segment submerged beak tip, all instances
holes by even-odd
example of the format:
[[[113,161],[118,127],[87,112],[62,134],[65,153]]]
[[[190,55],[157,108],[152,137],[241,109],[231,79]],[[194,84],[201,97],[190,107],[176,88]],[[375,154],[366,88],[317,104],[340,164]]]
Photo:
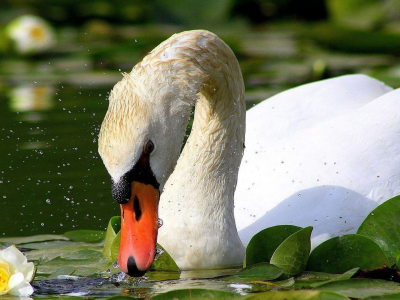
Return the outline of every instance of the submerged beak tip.
[[[133,256],[129,256],[127,263],[127,274],[132,277],[140,277],[142,276],[146,273],[147,269],[147,268],[144,270],[139,269]]]

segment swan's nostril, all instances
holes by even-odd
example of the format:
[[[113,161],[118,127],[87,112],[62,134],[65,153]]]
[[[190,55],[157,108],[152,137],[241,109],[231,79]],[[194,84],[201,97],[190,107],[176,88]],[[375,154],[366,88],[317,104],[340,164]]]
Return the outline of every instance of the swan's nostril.
[[[127,274],[132,277],[140,277],[144,275],[146,271],[146,270],[143,271],[138,269],[137,266],[136,262],[133,256],[129,256],[127,263],[127,270],[128,270]]]

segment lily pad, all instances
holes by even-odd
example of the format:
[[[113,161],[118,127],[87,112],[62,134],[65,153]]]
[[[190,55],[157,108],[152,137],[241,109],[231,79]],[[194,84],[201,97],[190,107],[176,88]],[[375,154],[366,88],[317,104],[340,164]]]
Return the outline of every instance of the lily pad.
[[[60,257],[56,257],[56,258],[39,265],[37,269],[37,278],[34,279],[37,280],[38,278],[43,279],[55,273],[59,269],[68,265],[73,265],[76,269],[73,275],[80,276],[89,276],[110,275],[114,270],[114,274],[120,270],[113,269],[111,263],[102,258],[100,260],[99,258],[80,260],[73,260],[65,259]]]
[[[179,268],[175,262],[169,254],[161,245],[157,244],[157,250],[160,254],[156,258],[153,263],[150,269],[150,270],[165,271],[180,271],[180,269]]]
[[[105,241],[103,249],[103,256],[107,259],[111,261],[115,261],[116,258],[112,259],[112,250],[111,250],[113,242],[121,228],[120,223],[121,225],[121,217],[119,216],[115,216],[110,219],[106,232]],[[118,249],[119,247],[119,241],[118,243]]]
[[[311,285],[314,289],[315,288],[329,282],[331,282],[345,280],[352,278],[357,272],[360,269],[358,268],[354,268],[342,274],[340,274],[329,280],[328,281],[316,283]]]
[[[281,269],[271,264],[267,263],[260,263],[253,265],[249,266],[241,270],[232,276],[229,276],[223,279],[226,281],[237,282],[242,282],[256,280],[273,280],[278,278],[284,273]]]
[[[294,288],[298,289],[298,288],[302,289],[307,288],[307,289],[314,288],[326,283],[336,281],[342,280],[346,280],[352,278],[359,268],[354,268],[342,274],[334,274],[319,272],[306,271],[295,277],[295,283]]]
[[[329,292],[323,292],[312,290],[306,290],[302,291],[276,291],[257,293],[245,299],[248,300],[265,300],[263,299],[270,300],[300,300],[298,299],[307,300],[337,300],[350,299],[346,297],[335,293]]]
[[[34,250],[28,252],[28,259],[32,261],[38,261],[39,263],[43,263],[52,259],[58,256],[66,257],[80,251],[87,250],[85,251],[91,250],[99,252],[101,251],[101,246],[95,246],[91,244],[81,245],[76,245],[71,245],[62,247],[46,248]]]
[[[121,235],[120,230],[112,241],[110,247],[110,261],[113,262],[117,260],[119,255],[120,241],[120,239]],[[103,251],[103,256],[104,254],[104,249]]]
[[[75,231],[70,231],[63,234],[72,241],[79,242],[94,243],[98,243],[103,241],[105,237],[105,233],[104,231],[94,230],[73,230]]]
[[[25,244],[40,242],[48,241],[67,240],[68,240],[68,238],[64,236],[60,235],[35,235],[37,236],[20,237],[0,238],[0,242],[8,243],[13,244],[17,246]]]
[[[334,292],[343,295],[347,297],[356,298],[362,298],[371,296],[386,295],[400,292],[400,285],[396,283],[390,281],[378,280],[364,279],[354,278],[346,280],[327,283],[316,288],[317,290]]]
[[[285,240],[280,244],[272,256],[270,262],[283,270],[284,274],[288,276],[292,276],[300,273],[305,270],[311,247],[310,238],[313,227],[309,226],[296,232],[291,235]]]
[[[384,253],[376,243],[370,239],[364,236],[355,234],[350,234],[329,239],[318,246],[313,250],[309,258],[307,266],[307,270],[332,273],[342,273],[350,269],[357,267],[364,269],[372,269],[380,267],[389,263]]]
[[[368,297],[362,299],[364,300],[396,300],[400,299],[400,293],[396,293],[392,294],[388,294],[375,296],[372,296]]]
[[[47,279],[58,279],[58,276],[61,275],[71,275],[75,272],[76,268],[72,266],[68,265],[67,266],[63,266],[59,268],[56,272],[50,275]]]
[[[118,296],[113,296],[106,299],[111,300],[122,300],[133,299],[137,299],[137,297],[130,296],[126,295],[116,295]]]
[[[198,299],[243,299],[244,297],[240,295],[231,292],[214,290],[200,289],[187,289],[183,290],[176,290],[164,293],[162,293],[152,297],[151,299],[158,300],[167,299],[165,300],[176,299],[182,300],[189,299],[187,300]]]
[[[279,225],[264,229],[252,237],[246,249],[245,266],[249,266],[253,264],[264,262],[270,262],[272,256],[275,251],[281,243],[291,235],[296,232],[302,229],[301,227],[290,225]]]
[[[82,242],[77,242],[58,240],[54,240],[56,241],[40,242],[30,243],[21,245],[21,247],[35,250],[40,249],[51,249],[70,246],[75,246],[77,247],[81,245],[90,245]]]
[[[97,259],[102,257],[102,255],[100,251],[85,249],[86,250],[81,250],[77,251],[65,256],[60,256],[61,258],[71,260],[86,260]]]
[[[397,196],[388,200],[373,210],[366,218],[360,226],[357,233],[368,237],[379,244],[391,263],[396,263],[396,258],[400,253],[400,234],[399,236],[400,228],[400,196]]]

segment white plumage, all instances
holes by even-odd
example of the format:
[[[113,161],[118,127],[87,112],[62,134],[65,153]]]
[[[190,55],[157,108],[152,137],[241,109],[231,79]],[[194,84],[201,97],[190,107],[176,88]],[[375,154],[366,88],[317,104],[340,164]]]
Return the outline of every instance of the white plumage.
[[[255,233],[267,227],[280,224],[292,224],[300,226],[314,226],[313,245],[331,236],[354,232],[369,212],[380,203],[400,193],[400,89],[395,91],[376,80],[363,75],[350,75],[309,84],[283,92],[254,107],[245,113],[243,79],[235,56],[226,44],[213,34],[206,31],[190,31],[174,35],[155,49],[115,86],[110,98],[110,107],[102,127],[98,148],[108,170],[114,181],[136,164],[145,140],[152,139],[156,150],[151,154],[150,165],[163,191],[160,202],[160,217],[164,223],[159,232],[159,241],[173,257],[181,269],[221,268],[241,264],[244,254],[244,246]],[[178,159],[188,117],[193,106],[195,110],[193,128],[187,143]]]

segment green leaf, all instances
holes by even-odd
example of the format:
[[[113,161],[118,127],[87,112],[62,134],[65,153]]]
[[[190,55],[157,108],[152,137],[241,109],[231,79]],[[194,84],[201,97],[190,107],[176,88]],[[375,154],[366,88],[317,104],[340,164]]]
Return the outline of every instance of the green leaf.
[[[399,236],[400,228],[400,196],[397,196],[388,200],[373,210],[366,218],[360,226],[357,232],[358,234],[366,236],[373,240],[378,244],[379,244],[391,263],[396,263],[396,258],[400,253],[400,234]]]
[[[165,271],[180,271],[179,267],[177,265],[170,255],[169,254],[161,245],[157,244],[158,251],[162,252],[161,254],[157,256],[152,265],[150,269],[150,270]]]
[[[311,285],[314,288],[329,282],[339,281],[342,280],[346,280],[351,278],[356,274],[359,269],[360,268],[354,268],[352,269],[329,280],[328,281],[316,283]]]
[[[246,300],[300,300],[298,299],[305,300],[340,300],[349,299],[346,297],[335,293],[329,292],[323,292],[311,290],[304,290],[302,291],[274,291],[258,293],[246,298]]]
[[[308,259],[311,246],[310,242],[310,238],[313,227],[309,226],[294,233],[281,243],[272,256],[270,262],[283,270],[284,274],[288,276],[292,276],[304,271],[307,264]]]
[[[362,299],[365,300],[396,300],[400,299],[400,293],[396,293],[392,294],[389,294],[373,296],[367,297]]]
[[[67,266],[63,266],[59,268],[56,272],[50,275],[47,279],[58,279],[58,276],[61,275],[71,275],[75,272],[76,268],[72,266],[68,265]]]
[[[106,232],[105,241],[103,249],[103,256],[107,259],[111,261],[115,261],[116,258],[113,259],[112,250],[112,246],[114,241],[117,236],[117,233],[119,233],[121,226],[121,217],[119,216],[115,216],[110,219]],[[118,250],[119,248],[119,241],[118,243]]]
[[[69,254],[64,256],[62,255],[60,255],[61,258],[71,260],[86,260],[97,259],[102,257],[102,255],[100,251],[86,249],[84,250],[80,250]]]
[[[356,298],[362,298],[370,296],[379,295],[384,295],[396,293],[400,293],[400,285],[396,283],[388,281],[356,278],[346,280],[327,283],[316,288],[317,290],[334,292],[343,295],[347,297]]]
[[[110,246],[110,259],[108,259],[112,262],[116,261],[118,259],[119,253],[120,243],[121,233],[120,230],[112,241],[111,245]],[[103,251],[103,256],[104,254],[104,249]]]
[[[20,237],[0,238],[0,242],[2,242],[17,245],[15,246],[26,244],[39,242],[50,241],[63,240],[67,240],[69,239],[64,236],[60,235],[35,235],[37,236]]]
[[[182,300],[189,299],[187,300],[198,299],[243,299],[244,297],[240,295],[231,292],[214,290],[200,289],[186,289],[184,290],[176,290],[164,293],[162,293],[152,297],[151,299],[157,300],[161,300],[166,299],[166,300],[177,299]]]
[[[63,267],[73,265],[74,268],[76,268],[74,275],[79,276],[91,276],[110,275],[119,271],[118,269],[114,269],[111,263],[107,261],[103,258],[99,259],[99,258],[76,260],[72,260],[59,257],[53,259],[40,264],[38,266],[37,272],[35,280],[44,279],[50,275],[54,274],[59,269]]]
[[[69,231],[63,234],[72,241],[78,242],[97,243],[104,241],[105,233],[104,231],[94,230],[75,230],[73,231]]]
[[[236,282],[242,282],[256,280],[263,280],[267,281],[276,279],[280,277],[283,273],[281,269],[271,264],[267,263],[261,263],[252,265],[241,270],[235,274],[231,276],[224,278],[225,281]]]
[[[101,251],[101,246],[95,246],[91,244],[83,245],[77,245],[71,241],[69,246],[44,248],[36,250],[30,251],[28,253],[28,259],[35,261],[43,262],[51,260],[58,256],[66,257],[82,250],[88,250]]]
[[[400,45],[400,35],[397,33],[381,31],[370,31],[354,29],[330,23],[320,23],[308,26],[302,27],[300,34],[330,48],[336,49],[347,52],[380,53],[399,53]]]
[[[36,249],[34,250],[41,249],[48,249],[64,247],[73,246],[88,245],[90,245],[82,242],[75,242],[62,240],[58,241],[56,240],[54,241],[42,242],[38,242],[26,244],[22,244],[21,247],[31,249]]]
[[[362,29],[374,29],[376,25],[381,23],[384,19],[387,13],[385,5],[383,1],[379,0],[328,0],[324,2],[326,2],[329,13],[330,18],[334,20],[337,24],[343,24],[354,27]]]
[[[275,251],[280,244],[291,235],[296,232],[302,229],[301,227],[290,225],[279,225],[264,229],[252,237],[246,249],[245,266],[249,266],[253,264],[264,262],[270,262],[272,256]]]
[[[376,243],[367,237],[355,234],[351,234],[329,239],[318,246],[313,250],[309,258],[307,268],[308,270],[332,273],[342,273],[352,268],[358,267],[364,269],[372,269],[377,268],[389,263],[384,253]]]
[[[107,300],[121,300],[134,299],[138,299],[137,297],[125,295],[118,295],[116,296],[108,297]]]

